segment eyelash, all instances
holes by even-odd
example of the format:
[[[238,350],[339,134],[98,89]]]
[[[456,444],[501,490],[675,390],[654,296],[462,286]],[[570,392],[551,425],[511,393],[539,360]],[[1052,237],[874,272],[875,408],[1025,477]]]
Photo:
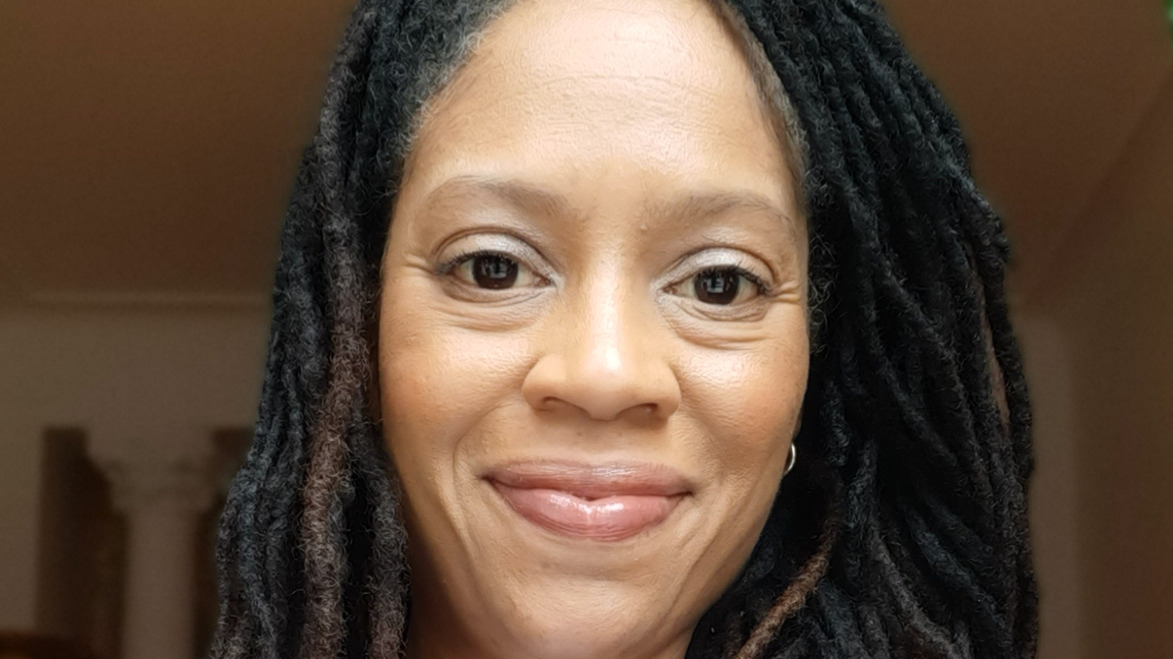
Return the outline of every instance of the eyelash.
[[[683,281],[691,280],[693,278],[711,271],[716,272],[728,271],[744,278],[756,287],[759,295],[765,297],[770,295],[772,291],[770,287],[763,279],[753,272],[742,267],[734,265],[725,265],[721,266],[707,266],[695,272]]]
[[[484,256],[495,256],[508,259],[520,264],[520,260],[508,254],[493,250],[479,249],[462,253],[453,258],[438,265],[436,269],[436,274],[444,276],[448,276],[460,265],[469,260]]]
[[[756,288],[759,297],[769,297],[772,293],[772,288],[764,279],[745,267],[731,264],[727,265],[709,265],[698,270],[666,287],[665,291],[670,291],[692,280],[696,277],[709,272],[729,272],[746,280]],[[469,260],[485,256],[504,258],[530,270],[537,278],[546,279],[535,270],[524,264],[523,260],[504,252],[488,249],[477,249],[461,253],[438,265],[435,271],[438,276],[451,276],[454,270]],[[714,306],[729,306],[727,305],[710,305]]]

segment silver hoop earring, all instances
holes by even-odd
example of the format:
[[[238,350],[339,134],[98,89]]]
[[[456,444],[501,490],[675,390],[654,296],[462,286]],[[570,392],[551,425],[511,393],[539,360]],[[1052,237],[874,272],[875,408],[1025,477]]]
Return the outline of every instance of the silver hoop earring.
[[[792,440],[789,450],[789,454],[786,465],[784,470],[783,477],[790,473],[794,466],[796,459],[796,447],[794,442]]]

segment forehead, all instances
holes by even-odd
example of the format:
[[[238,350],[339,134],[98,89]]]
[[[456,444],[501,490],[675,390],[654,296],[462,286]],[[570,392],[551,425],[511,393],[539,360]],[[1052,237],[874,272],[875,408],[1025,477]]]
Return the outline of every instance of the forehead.
[[[456,175],[520,176],[557,186],[604,178],[639,179],[650,185],[666,182],[755,189],[781,206],[791,204],[790,192],[778,183],[787,176],[787,164],[735,36],[704,0],[521,0],[489,25],[475,51],[449,86],[430,102],[406,171],[420,175],[415,187],[429,189]]]

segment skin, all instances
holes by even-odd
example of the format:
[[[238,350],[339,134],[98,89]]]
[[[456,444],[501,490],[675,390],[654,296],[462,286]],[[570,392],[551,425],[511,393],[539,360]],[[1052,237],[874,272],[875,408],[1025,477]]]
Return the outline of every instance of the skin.
[[[798,424],[808,371],[806,226],[799,214],[788,164],[732,33],[706,4],[676,0],[584,0],[572,3],[525,0],[491,23],[478,50],[428,109],[396,199],[385,261],[378,343],[381,399],[388,449],[403,486],[412,580],[408,648],[410,658],[682,658],[699,617],[729,585],[750,554],[775,497]],[[637,462],[663,466],[685,477],[691,488],[664,523],[617,542],[559,536],[518,516],[482,476],[487,469],[523,460],[560,460],[592,465]],[[478,260],[461,256],[478,250],[516,265],[516,278],[508,288],[484,289],[473,274]],[[697,275],[713,267],[739,283],[732,301],[696,292]],[[762,281],[762,290],[736,268]]]

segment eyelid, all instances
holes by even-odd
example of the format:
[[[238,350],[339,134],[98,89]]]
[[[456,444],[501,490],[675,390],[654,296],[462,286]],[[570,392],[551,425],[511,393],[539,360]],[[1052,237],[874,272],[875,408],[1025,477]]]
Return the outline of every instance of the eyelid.
[[[773,272],[755,258],[739,250],[728,248],[706,248],[683,256],[671,270],[669,288],[677,286],[686,280],[706,270],[713,269],[732,269],[740,271],[762,289],[762,295],[768,295],[773,289]]]
[[[553,281],[553,272],[540,252],[523,239],[508,234],[496,233],[470,233],[455,237],[444,243],[438,251],[437,263],[434,274],[445,275],[451,272],[455,267],[468,258],[481,254],[499,254],[515,260],[522,266],[530,269],[539,277]]]

